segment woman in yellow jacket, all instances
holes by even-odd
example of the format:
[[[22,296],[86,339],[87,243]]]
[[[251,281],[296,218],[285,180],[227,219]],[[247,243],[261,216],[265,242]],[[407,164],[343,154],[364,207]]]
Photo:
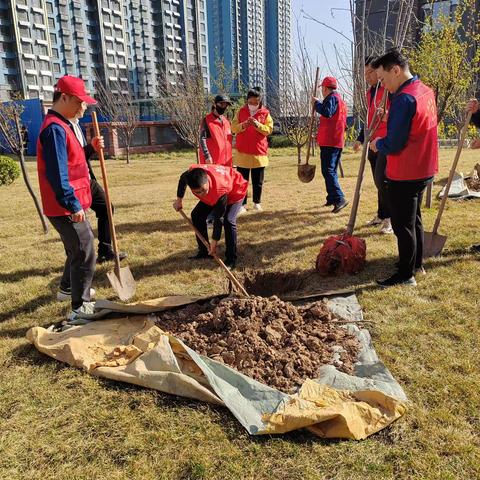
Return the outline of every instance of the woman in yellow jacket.
[[[233,158],[233,162],[237,169],[248,182],[251,170],[254,209],[262,212],[261,199],[265,168],[268,164],[268,144],[267,137],[272,133],[273,127],[273,121],[269,111],[262,105],[262,96],[259,89],[255,88],[248,91],[246,99],[246,103],[236,114],[231,126],[232,133],[236,134],[236,147]],[[243,207],[239,214],[247,212],[246,205],[247,197],[245,197]]]

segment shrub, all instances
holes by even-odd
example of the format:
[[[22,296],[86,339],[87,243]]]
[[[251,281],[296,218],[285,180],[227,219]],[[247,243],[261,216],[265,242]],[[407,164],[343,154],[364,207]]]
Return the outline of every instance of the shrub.
[[[20,169],[17,163],[13,159],[9,157],[4,155],[0,155],[0,186],[12,184],[19,176],[20,174]]]

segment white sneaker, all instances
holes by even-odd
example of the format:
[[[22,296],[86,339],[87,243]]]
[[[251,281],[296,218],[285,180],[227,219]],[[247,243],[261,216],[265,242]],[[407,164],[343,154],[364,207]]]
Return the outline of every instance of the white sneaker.
[[[365,225],[369,226],[372,226],[379,225],[383,223],[383,220],[381,219],[377,216],[376,216]]]
[[[390,218],[386,218],[388,219],[384,219],[382,223],[381,233],[384,234],[390,234],[394,233],[392,227]]]
[[[71,299],[71,291],[65,291],[60,289],[57,293],[56,298],[59,301],[70,301]],[[96,293],[95,289],[91,288],[90,289],[90,294],[91,298],[95,298]]]
[[[247,208],[244,206],[243,205],[239,211],[238,216],[248,213],[246,212],[248,211]]]
[[[94,318],[95,314],[95,302],[83,302],[82,306],[78,307],[77,309],[71,310],[67,317],[68,320],[71,321],[79,319],[85,319]]]
[[[263,209],[260,203],[255,203],[253,207],[253,209],[260,212],[264,210]]]

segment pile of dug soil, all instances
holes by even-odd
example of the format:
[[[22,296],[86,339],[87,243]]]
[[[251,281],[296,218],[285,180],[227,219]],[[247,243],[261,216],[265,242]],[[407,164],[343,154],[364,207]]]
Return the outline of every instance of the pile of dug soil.
[[[163,312],[157,317],[159,327],[179,338],[197,352],[224,363],[246,375],[270,386],[291,394],[307,379],[318,377],[320,366],[333,363],[340,371],[351,373],[360,349],[360,345],[355,337],[334,323],[335,318],[328,310],[325,302],[321,301],[297,308],[290,303],[281,301],[277,296],[270,297],[230,298],[219,301],[217,305],[207,304],[201,305],[195,304],[176,311]],[[334,355],[337,346],[342,347],[339,357]]]
[[[476,164],[470,177],[466,179],[466,183],[468,188],[471,190],[476,191],[480,191],[480,164]]]

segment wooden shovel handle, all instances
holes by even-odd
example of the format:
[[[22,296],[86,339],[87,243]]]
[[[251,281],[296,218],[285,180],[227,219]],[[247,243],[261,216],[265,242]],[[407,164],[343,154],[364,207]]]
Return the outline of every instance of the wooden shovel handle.
[[[445,206],[456,169],[463,147],[464,142],[466,137],[469,125],[471,120],[472,113],[470,110],[466,115],[465,120],[461,132],[459,141],[457,146],[457,150],[454,159],[445,189],[433,228],[432,234],[437,234],[441,219]]]
[[[315,105],[313,105],[312,110],[309,128],[307,147],[306,162],[307,166],[309,161],[311,149],[311,141],[312,137],[315,118]],[[316,70],[315,82],[313,88],[313,92],[312,97],[316,97],[317,93],[317,89],[320,69],[321,68],[317,67]]]
[[[115,259],[115,272],[118,278],[120,278],[120,263],[118,246],[114,224],[113,218],[113,214],[112,205],[110,199],[108,182],[106,169],[103,148],[100,148],[99,152],[98,152],[100,163],[105,194],[107,207],[107,212],[114,253]],[[98,138],[100,135],[100,131],[96,113],[94,110],[92,113],[92,117],[95,134]]]
[[[225,272],[230,279],[237,288],[245,297],[249,297],[249,295],[242,285],[236,277],[228,268],[220,258],[216,255],[212,256],[215,260],[221,267]],[[205,246],[207,249],[211,248],[209,244],[203,236],[193,224],[192,222],[185,213],[182,208],[178,211],[182,216],[189,224],[192,229],[200,240]]]
[[[365,140],[363,144],[361,158],[354,196],[348,224],[347,225],[346,234],[352,235],[354,230],[359,205],[361,189],[369,145],[370,142],[381,121],[381,115],[379,115],[379,110],[377,109],[373,117],[371,124],[366,126],[365,133]],[[380,109],[386,104],[387,95],[387,91],[385,90]]]

